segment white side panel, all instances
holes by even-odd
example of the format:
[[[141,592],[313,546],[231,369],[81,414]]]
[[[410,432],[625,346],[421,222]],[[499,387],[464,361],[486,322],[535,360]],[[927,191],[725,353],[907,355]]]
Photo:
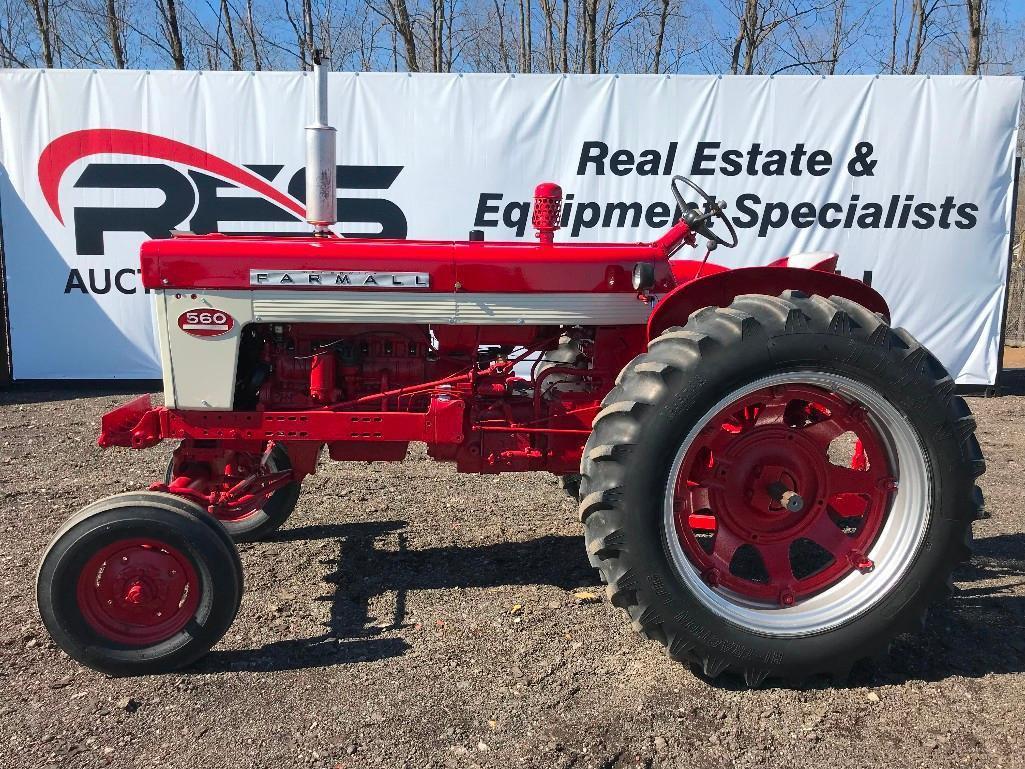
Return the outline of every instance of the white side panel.
[[[169,408],[176,408],[176,398],[174,388],[174,383],[172,361],[170,350],[170,335],[168,325],[168,316],[167,297],[164,291],[154,291],[154,309],[158,341],[158,348],[160,357],[164,392],[164,405]]]
[[[167,291],[165,295],[167,340],[166,346],[171,360],[163,359],[165,389],[173,393],[173,399],[177,408],[226,410],[232,408],[235,379],[241,334],[245,325],[253,321],[251,292],[217,292],[180,294]],[[191,310],[212,310],[220,310],[231,315],[234,320],[233,328],[223,335],[214,337],[195,337],[179,328],[177,320],[182,313]]]

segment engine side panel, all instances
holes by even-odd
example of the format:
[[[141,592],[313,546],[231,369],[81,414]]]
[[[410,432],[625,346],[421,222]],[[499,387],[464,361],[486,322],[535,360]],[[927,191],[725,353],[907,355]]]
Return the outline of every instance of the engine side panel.
[[[225,410],[233,408],[240,339],[245,327],[253,323],[274,324],[416,324],[441,327],[514,326],[615,326],[644,327],[651,307],[631,293],[412,293],[406,290],[396,291],[372,290],[309,291],[264,289],[255,291],[157,291],[162,360],[164,364],[165,402],[177,408]],[[197,336],[182,328],[179,321],[185,313],[219,311],[231,315],[231,329],[215,336]]]

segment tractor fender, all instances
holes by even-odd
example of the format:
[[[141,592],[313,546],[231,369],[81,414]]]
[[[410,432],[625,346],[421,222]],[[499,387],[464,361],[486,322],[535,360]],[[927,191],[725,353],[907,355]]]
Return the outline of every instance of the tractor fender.
[[[692,313],[706,306],[727,307],[738,295],[759,294],[777,296],[787,290],[798,290],[808,294],[844,297],[882,315],[889,321],[890,314],[887,303],[878,292],[863,282],[834,273],[801,268],[777,267],[749,267],[735,269],[704,276],[678,286],[663,297],[655,306],[648,320],[647,331],[648,341],[654,339],[671,326],[684,325]]]

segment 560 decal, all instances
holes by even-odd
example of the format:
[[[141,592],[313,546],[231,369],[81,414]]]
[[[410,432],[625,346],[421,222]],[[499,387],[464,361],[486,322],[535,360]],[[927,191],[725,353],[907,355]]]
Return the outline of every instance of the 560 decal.
[[[43,195],[56,220],[66,224],[59,197],[61,179],[69,167],[78,160],[99,154],[136,156],[166,162],[89,162],[72,185],[77,189],[156,190],[163,195],[163,202],[155,206],[74,206],[70,219],[74,229],[76,254],[84,256],[105,254],[104,234],[116,232],[141,233],[151,238],[165,238],[178,228],[201,234],[224,231],[222,225],[235,222],[274,223],[303,221],[305,214],[305,168],[296,169],[287,179],[284,192],[275,185],[285,166],[278,164],[236,165],[199,148],[154,134],[117,129],[86,129],[65,134],[52,141],[41,153],[38,164],[38,178]],[[406,238],[407,219],[399,206],[388,199],[339,197],[337,206],[342,236]],[[138,290],[129,274],[136,271],[102,267],[69,271],[64,293],[134,293]],[[336,169],[339,190],[388,190],[404,166],[360,166],[339,165]],[[240,189],[252,191],[255,195],[242,197],[232,192]]]
[[[211,337],[220,336],[229,332],[234,326],[234,318],[226,312],[221,310],[211,308],[209,309],[197,309],[184,312],[178,317],[178,327],[186,333],[198,337]]]

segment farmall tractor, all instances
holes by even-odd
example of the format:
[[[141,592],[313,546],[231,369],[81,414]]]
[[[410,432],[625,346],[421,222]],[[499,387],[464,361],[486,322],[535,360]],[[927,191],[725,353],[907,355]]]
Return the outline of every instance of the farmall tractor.
[[[185,235],[143,244],[142,279],[155,297],[165,389],[162,407],[143,396],[103,416],[100,446],[139,449],[177,441],[166,475],[142,492],[117,494],[84,507],[57,532],[38,570],[38,604],[47,629],[60,647],[84,665],[112,674],[152,673],[187,666],[223,636],[239,609],[243,578],[236,542],[264,537],[285,523],[318,459],[401,462],[411,441],[425,443],[429,456],[469,473],[549,471],[579,500],[587,557],[600,574],[609,600],[628,614],[633,627],[709,677],[732,672],[754,687],[768,676],[795,683],[817,674],[844,675],[859,659],[884,653],[894,635],[919,628],[930,602],[948,593],[952,569],[968,557],[972,521],[983,514],[976,479],[984,469],[973,418],[941,363],[907,332],[890,326],[886,301],[870,286],[837,273],[835,255],[794,256],[766,267],[731,269],[676,256],[687,247],[735,247],[738,237],[723,205],[682,176],[672,181],[680,219],[654,243],[556,244],[562,213],[561,191],[553,183],[538,186],[532,216],[538,242],[484,242],[479,232],[460,242],[337,238],[326,227],[336,219],[334,131],[326,126],[326,79],[317,74],[316,123],[308,133],[307,217],[317,230],[309,237]]]

